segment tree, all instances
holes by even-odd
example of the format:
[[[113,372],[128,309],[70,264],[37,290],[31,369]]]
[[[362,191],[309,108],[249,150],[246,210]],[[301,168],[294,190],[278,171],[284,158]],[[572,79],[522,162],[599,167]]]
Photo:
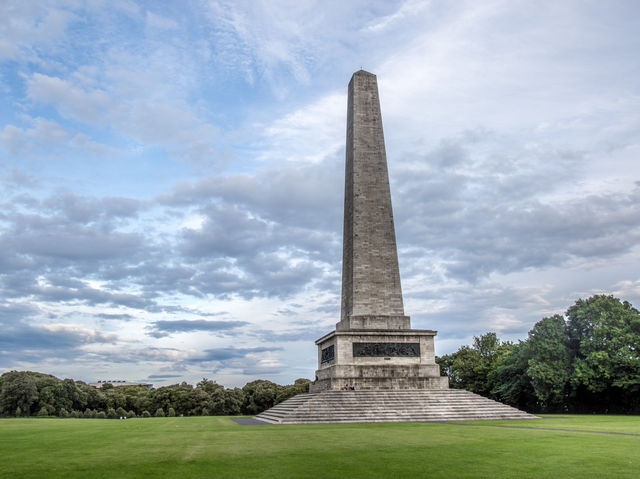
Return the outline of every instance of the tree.
[[[570,380],[574,401],[579,404],[580,409],[627,412],[637,410],[640,405],[638,394],[640,390],[640,313],[627,302],[607,295],[596,295],[585,300],[579,299],[566,313],[568,320],[567,328],[569,344],[574,357]]]
[[[450,386],[454,388],[465,389],[487,397],[493,397],[493,391],[496,386],[495,375],[491,373],[497,369],[513,347],[513,343],[500,341],[494,331],[474,338],[473,347],[464,346],[451,355],[446,355],[437,359],[442,371],[446,373],[449,377]]]
[[[20,372],[18,371],[11,371],[0,376],[0,414],[9,415],[13,414],[19,407],[21,415],[29,416],[32,410],[32,406],[35,406],[39,396],[35,378],[31,372],[27,371]]]
[[[171,407],[168,409],[168,413],[167,416],[170,417],[175,417],[176,415],[176,413],[173,407]]]
[[[224,388],[224,387],[218,384],[214,381],[210,380],[204,377],[200,382],[197,383],[196,388],[203,390],[210,395]]]
[[[276,398],[279,386],[271,381],[263,380],[257,380],[246,384],[242,389],[245,395],[242,409],[245,414],[257,414],[272,407],[275,403]]]
[[[522,341],[511,347],[509,351],[491,374],[493,385],[492,394],[495,399],[523,410],[533,411],[537,409],[537,403],[530,379],[526,372],[528,368],[528,362],[531,356],[529,345],[526,341]]]
[[[211,415],[236,415],[241,413],[245,397],[245,394],[243,390],[239,388],[229,389],[220,388],[213,392],[207,408]]]
[[[165,417],[165,414],[163,409],[162,408],[158,408],[155,413],[154,416],[157,417]]]
[[[568,345],[566,324],[564,319],[560,314],[541,319],[528,334],[527,346],[530,357],[526,373],[530,380],[536,397],[541,409],[545,411],[562,411],[567,409],[568,390],[571,364],[571,352]]]

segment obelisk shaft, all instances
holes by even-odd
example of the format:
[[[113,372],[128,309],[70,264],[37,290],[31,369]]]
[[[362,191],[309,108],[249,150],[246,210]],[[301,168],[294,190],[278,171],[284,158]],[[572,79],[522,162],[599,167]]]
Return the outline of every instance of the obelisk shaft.
[[[342,299],[341,322],[337,324],[339,329],[363,328],[368,329],[400,329],[409,328],[409,321],[404,312],[385,148],[376,75],[360,70],[354,74],[349,84],[347,126],[344,221],[343,254]],[[374,321],[360,320],[367,317],[379,319]]]

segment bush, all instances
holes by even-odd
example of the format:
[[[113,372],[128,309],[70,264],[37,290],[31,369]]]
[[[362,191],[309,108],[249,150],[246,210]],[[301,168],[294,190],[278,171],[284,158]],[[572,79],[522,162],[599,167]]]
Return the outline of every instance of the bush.
[[[100,411],[95,414],[95,418],[104,419],[107,417],[105,412],[104,411]]]
[[[113,408],[108,408],[106,414],[109,419],[115,419],[119,417],[117,414],[115,409]]]
[[[130,410],[127,414],[126,416],[129,418],[135,418],[136,416],[135,412],[132,410]]]
[[[146,410],[145,409],[142,413],[142,417],[144,418],[148,418],[151,417],[150,413]]]
[[[60,418],[68,418],[70,415],[68,411],[64,408],[61,408],[58,414]]]
[[[125,417],[127,416],[127,412],[121,407],[118,407],[116,411],[116,416],[119,417]]]
[[[49,415],[48,411],[45,405],[39,410],[38,415],[38,416],[43,417],[45,417]]]
[[[168,417],[174,417],[176,416],[175,409],[172,407],[171,406],[168,410]]]
[[[154,416],[157,417],[165,417],[165,414],[163,409],[162,408],[158,408],[155,413]]]
[[[86,418],[94,418],[95,416],[95,411],[92,410],[88,408],[84,410],[83,417]]]

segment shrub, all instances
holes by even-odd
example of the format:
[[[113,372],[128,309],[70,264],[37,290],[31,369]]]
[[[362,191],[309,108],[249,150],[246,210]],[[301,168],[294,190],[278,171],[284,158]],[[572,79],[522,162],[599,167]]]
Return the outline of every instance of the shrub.
[[[95,418],[104,419],[107,417],[105,412],[103,411],[96,412],[95,417]]]
[[[171,406],[168,410],[168,417],[174,417],[176,416],[175,409],[172,407]]]
[[[148,418],[151,417],[150,413],[146,410],[145,409],[142,413],[142,417],[144,418]]]
[[[163,409],[162,408],[158,408],[155,413],[154,416],[157,417],[165,417],[165,414]]]
[[[89,408],[86,408],[83,414],[84,419],[85,418],[94,418],[95,416],[95,411],[94,411]]]
[[[58,417],[66,418],[70,416],[69,412],[64,408],[61,408],[58,414],[60,416]]]
[[[109,419],[114,419],[119,417],[117,414],[115,409],[113,408],[108,408],[106,414]]]
[[[135,412],[132,410],[131,410],[125,415],[129,418],[135,418],[136,416]]]
[[[38,415],[39,416],[44,417],[49,415],[46,406],[44,406],[39,410]]]
[[[118,417],[125,417],[127,416],[127,412],[121,407],[118,407],[116,411],[117,418]]]

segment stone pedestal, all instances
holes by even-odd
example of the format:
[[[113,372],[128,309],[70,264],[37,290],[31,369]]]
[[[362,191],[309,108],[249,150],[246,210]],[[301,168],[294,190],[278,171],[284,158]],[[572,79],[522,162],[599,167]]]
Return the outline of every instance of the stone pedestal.
[[[341,331],[337,330],[328,334],[317,340],[319,368],[316,372],[316,380],[310,387],[310,392],[320,392],[328,390],[339,390],[352,387],[356,390],[440,389],[448,388],[448,378],[440,376],[439,366],[435,363],[434,346],[435,331],[426,330],[350,329]]]

